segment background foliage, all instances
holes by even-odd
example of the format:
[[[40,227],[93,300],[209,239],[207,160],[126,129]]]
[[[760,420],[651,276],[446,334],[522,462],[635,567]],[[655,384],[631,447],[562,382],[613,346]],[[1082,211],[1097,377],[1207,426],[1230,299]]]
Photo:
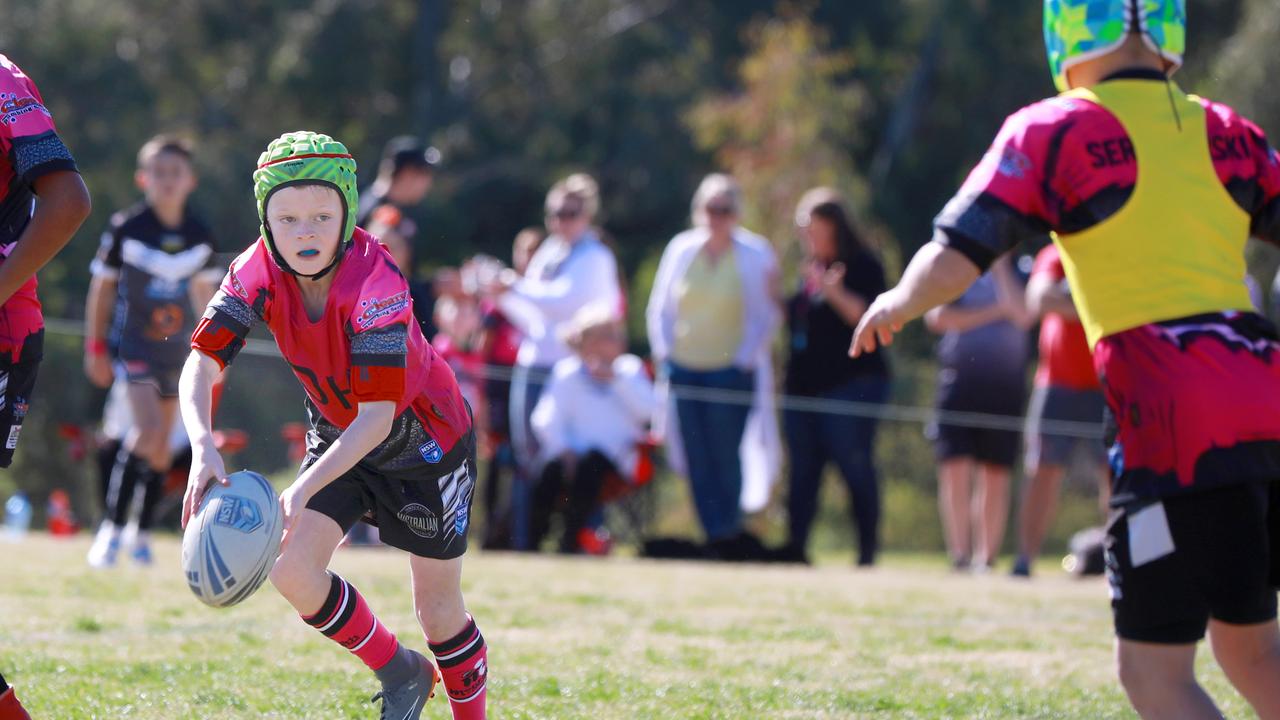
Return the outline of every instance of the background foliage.
[[[634,349],[644,351],[640,317],[657,257],[667,239],[687,225],[690,195],[703,174],[720,168],[735,172],[748,190],[748,224],[772,238],[789,268],[798,260],[790,218],[799,193],[814,184],[834,184],[848,194],[894,271],[930,234],[930,220],[981,154],[1006,114],[1053,91],[1040,40],[1040,3],[981,0],[902,0],[898,2],[633,0],[0,0],[0,47],[36,79],[95,197],[94,214],[71,246],[41,274],[41,292],[50,318],[81,318],[91,256],[110,212],[136,200],[131,180],[135,150],[155,131],[181,131],[196,139],[202,184],[194,200],[229,253],[250,243],[257,227],[248,178],[259,149],[284,130],[306,127],[332,133],[352,147],[370,181],[382,143],[395,133],[420,133],[442,149],[446,161],[432,196],[420,212],[419,260],[426,269],[481,252],[504,256],[517,229],[540,222],[543,193],[556,178],[576,169],[596,174],[603,190],[603,222],[630,277]],[[1190,0],[1189,58],[1178,78],[1185,88],[1229,102],[1280,134],[1280,97],[1268,87],[1279,68],[1280,6],[1269,0]],[[0,483],[25,485],[39,498],[51,485],[79,486],[84,472],[54,433],[55,421],[90,423],[100,399],[81,378],[77,340],[54,338],[19,461]],[[289,464],[277,435],[281,422],[299,419],[300,392],[277,360],[253,358],[239,363],[228,396],[224,422],[250,431],[254,441],[236,462],[273,471]],[[931,544],[914,520],[932,515],[932,466],[918,425],[886,425],[879,452],[889,478],[888,536],[893,544]],[[932,393],[931,338],[916,325],[894,349],[897,401],[928,404]],[[1266,275],[1280,259],[1260,249],[1254,259]]]

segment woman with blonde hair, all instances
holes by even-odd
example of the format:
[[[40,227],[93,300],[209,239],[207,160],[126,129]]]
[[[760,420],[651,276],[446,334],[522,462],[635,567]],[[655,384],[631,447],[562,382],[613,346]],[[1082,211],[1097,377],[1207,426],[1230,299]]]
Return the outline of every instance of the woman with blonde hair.
[[[696,508],[712,553],[727,559],[744,559],[758,551],[758,542],[743,533],[741,509],[762,507],[778,453],[776,421],[767,402],[773,396],[768,347],[778,323],[776,258],[767,240],[739,226],[743,197],[738,183],[726,174],[712,174],[703,179],[692,201],[693,227],[672,239],[661,259],[647,309],[647,326],[652,351],[674,391],[676,432],[666,425],[666,441],[677,464],[683,454]],[[740,453],[774,450],[772,459],[743,462]],[[744,493],[744,472],[755,474]],[[743,441],[749,427],[758,441]]]
[[[617,262],[611,250],[601,240],[593,222],[599,209],[599,190],[594,178],[584,173],[574,173],[556,183],[548,193],[545,204],[548,235],[535,252],[524,275],[506,274],[493,290],[500,308],[523,333],[512,380],[511,401],[511,438],[518,468],[512,496],[513,544],[516,549],[529,549],[528,514],[528,489],[539,471],[537,443],[528,422],[554,364],[572,354],[561,336],[561,329],[581,307],[598,304],[622,308],[622,295],[618,280]]]

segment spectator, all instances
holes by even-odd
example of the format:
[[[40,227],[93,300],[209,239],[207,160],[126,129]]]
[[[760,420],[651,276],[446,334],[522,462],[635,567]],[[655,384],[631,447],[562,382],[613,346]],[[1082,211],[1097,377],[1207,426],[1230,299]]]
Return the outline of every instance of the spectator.
[[[789,337],[789,355],[784,384],[788,395],[883,405],[889,393],[889,370],[882,352],[850,358],[847,352],[857,323],[871,300],[886,289],[883,267],[854,227],[839,196],[831,189],[817,188],[805,194],[797,208],[796,221],[804,237],[806,252],[799,289],[786,302]],[[858,565],[871,565],[875,560],[881,504],[873,456],[877,418],[840,412],[787,410],[783,418],[792,472],[788,500],[790,559],[806,561],[806,546],[815,512],[822,473],[829,460],[837,465],[849,489],[851,509],[858,538]]]
[[[485,432],[480,444],[481,457],[486,461],[483,488],[484,505],[486,514],[484,548],[489,549],[507,549],[511,548],[510,483],[515,464],[510,439],[510,409],[511,381],[508,374],[515,365],[521,338],[519,330],[502,312],[493,301],[487,299],[481,302],[482,318],[480,352],[487,372],[484,383],[484,397],[487,408]],[[512,268],[517,276],[524,276],[533,255],[546,236],[541,228],[528,227],[518,233],[513,243]]]
[[[441,154],[435,147],[428,147],[418,138],[411,136],[398,136],[386,143],[377,176],[372,185],[361,192],[357,222],[362,227],[367,223],[378,208],[387,205],[396,207],[406,214],[421,203],[429,193],[433,184],[435,170],[441,161]],[[411,244],[417,231],[416,224],[405,215],[396,228],[400,236]]]
[[[170,439],[177,416],[178,381],[187,353],[187,341],[196,326],[194,307],[202,307],[212,297],[226,269],[217,265],[211,231],[190,209],[187,200],[198,184],[189,143],[163,134],[147,141],[138,152],[135,180],[145,199],[113,216],[91,268],[93,277],[86,302],[86,344],[85,369],[91,381],[101,387],[111,386],[113,374],[125,378],[132,423],[112,470],[106,516],[86,559],[92,567],[113,567],[137,488],[144,498],[130,550],[137,564],[151,564],[149,532],[172,458]]]
[[[456,271],[444,269],[431,279],[420,277],[414,264],[415,246],[418,228],[411,215],[430,192],[441,157],[440,152],[412,136],[398,136],[385,145],[377,177],[372,185],[361,193],[357,225],[367,230],[386,246],[408,282],[413,304],[413,313],[427,339],[434,338],[438,331],[434,321],[434,304],[439,297],[457,292],[458,278]]]
[[[758,462],[742,462],[741,450],[776,450],[776,424],[770,404],[773,392],[767,346],[778,324],[776,260],[767,240],[738,226],[742,208],[741,190],[735,180],[724,174],[711,174],[702,181],[692,203],[693,228],[674,237],[662,255],[647,309],[647,326],[652,351],[675,390],[676,431],[663,424],[669,454],[680,466],[683,452],[696,509],[712,553],[728,558],[750,551],[751,538],[743,533],[741,514],[744,492],[744,468],[771,473],[777,456]],[[713,401],[688,394],[684,389],[748,395],[755,389],[755,404],[717,398]],[[753,440],[743,441],[750,417]]]
[[[933,309],[924,317],[930,329],[943,335],[939,345],[938,410],[945,412],[972,412],[1017,417],[1025,407],[1025,372],[1029,349],[1027,330],[1031,321],[1024,299],[1023,288],[1008,258],[995,263],[958,301]],[[1009,476],[1020,446],[1018,432],[949,422],[944,419],[931,428],[939,467],[939,507],[953,568],[985,571],[992,566],[1002,543],[1009,507]]]
[[[535,549],[548,531],[551,515],[562,506],[563,534],[559,543],[560,552],[579,553],[579,536],[598,507],[601,490],[609,475],[630,479],[637,464],[637,446],[647,435],[646,426],[655,409],[654,389],[640,358],[625,353],[625,336],[615,308],[607,305],[593,305],[580,310],[565,330],[566,342],[575,354],[558,362],[530,420],[540,445],[544,465],[534,493],[530,540]]]
[[[1100,439],[1084,439],[1041,431],[1041,421],[1060,421],[1095,424],[1101,430],[1105,402],[1082,325],[1079,321],[1058,249],[1051,243],[1037,254],[1026,291],[1027,306],[1031,316],[1040,318],[1039,349],[1040,361],[1027,414],[1025,472],[1027,477],[1020,503],[1018,553],[1011,573],[1016,576],[1029,576],[1055,512],[1060,483],[1077,445],[1083,445],[1099,488],[1101,507],[1106,508],[1109,482],[1105,447]]]
[[[518,468],[512,496],[513,547],[528,550],[527,492],[536,474],[538,453],[536,441],[529,429],[529,418],[553,365],[571,353],[560,336],[561,328],[582,307],[599,303],[621,308],[622,299],[615,258],[591,224],[599,209],[598,186],[593,178],[579,172],[556,183],[548,193],[545,205],[549,235],[535,252],[523,278],[507,272],[488,289],[501,310],[524,334],[512,380],[510,405],[512,442]]]

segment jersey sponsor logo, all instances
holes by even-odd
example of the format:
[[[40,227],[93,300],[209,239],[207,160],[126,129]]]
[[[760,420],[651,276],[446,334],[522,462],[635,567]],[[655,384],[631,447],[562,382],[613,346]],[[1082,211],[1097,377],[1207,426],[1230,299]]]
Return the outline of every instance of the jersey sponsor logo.
[[[1092,168],[1097,169],[1111,167],[1132,163],[1135,158],[1134,146],[1128,137],[1120,137],[1097,142],[1086,143],[1086,149],[1092,160]]]
[[[464,504],[457,509],[455,517],[455,532],[459,535],[463,535],[466,531],[469,521],[469,507]]]
[[[366,328],[372,325],[380,318],[398,313],[409,305],[409,294],[406,290],[386,298],[374,298],[360,301],[362,311],[356,323],[362,328]]]
[[[1006,147],[1002,152],[997,171],[1002,175],[1015,179],[1022,179],[1033,169],[1033,164],[1030,158],[1024,153],[1013,147]]]
[[[433,464],[437,464],[443,459],[444,452],[435,439],[428,439],[426,442],[419,446],[418,450],[423,459],[428,463]]]
[[[0,125],[10,125],[14,123],[21,117],[31,112],[38,111],[51,118],[51,113],[37,100],[32,96],[20,97],[15,93],[8,93],[0,92]]]
[[[397,512],[397,518],[412,532],[419,537],[430,539],[435,538],[439,531],[439,519],[430,509],[418,503],[410,503]]]
[[[1251,159],[1248,141],[1246,137],[1242,135],[1234,136],[1215,136],[1210,138],[1210,147],[1212,159],[1217,162],[1228,160],[1247,160]]]
[[[227,495],[222,498],[214,519],[215,524],[230,528],[246,534],[251,533],[262,525],[263,521],[257,504],[244,497],[232,495]]]
[[[248,294],[233,268],[229,270],[228,277],[232,290],[239,296],[244,299],[248,300]]]

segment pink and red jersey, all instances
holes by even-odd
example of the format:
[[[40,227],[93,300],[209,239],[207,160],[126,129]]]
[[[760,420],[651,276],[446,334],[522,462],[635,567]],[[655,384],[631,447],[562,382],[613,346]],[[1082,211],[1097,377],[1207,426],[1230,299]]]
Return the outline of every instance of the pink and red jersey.
[[[998,255],[1027,240],[1041,240],[1050,230],[1064,235],[1082,232],[1111,217],[1126,204],[1136,184],[1139,169],[1132,142],[1120,121],[1102,105],[1056,96],[1028,106],[1008,118],[985,156],[970,174],[961,189],[935,219],[936,239],[968,256],[984,269]],[[1206,112],[1209,152],[1219,180],[1241,209],[1252,218],[1251,233],[1261,239],[1280,243],[1280,158],[1258,127],[1225,105],[1202,99]],[[1163,76],[1156,72],[1150,80],[1163,82]],[[1141,70],[1123,76],[1144,77]]]
[[[0,54],[0,261],[8,257],[32,216],[35,202],[34,183],[41,175],[60,170],[77,171],[74,159],[57,134],[51,114],[45,106],[33,81],[15,63]],[[12,353],[15,359],[24,340],[44,326],[36,291],[37,283],[34,275],[0,309],[0,353]]]
[[[1075,390],[1095,390],[1100,388],[1083,326],[1079,321],[1056,313],[1046,313],[1041,321],[1038,346],[1040,358],[1034,381],[1038,387],[1052,386],[1069,388]],[[1031,278],[1042,277],[1055,284],[1065,282],[1065,272],[1057,247],[1050,244],[1037,253],[1031,274]]]
[[[413,317],[408,287],[387,250],[372,236],[357,227],[351,246],[339,262],[323,315],[313,322],[307,314],[295,277],[279,269],[261,238],[235,260],[192,338],[192,347],[216,359],[223,367],[232,361],[252,326],[264,322],[272,332],[280,350],[306,391],[313,426],[322,439],[331,442],[355,419],[360,402],[392,401],[397,404],[397,420],[388,439],[366,458],[382,469],[400,469],[421,463],[436,464],[470,434],[471,416],[451,369],[428,344]]]

